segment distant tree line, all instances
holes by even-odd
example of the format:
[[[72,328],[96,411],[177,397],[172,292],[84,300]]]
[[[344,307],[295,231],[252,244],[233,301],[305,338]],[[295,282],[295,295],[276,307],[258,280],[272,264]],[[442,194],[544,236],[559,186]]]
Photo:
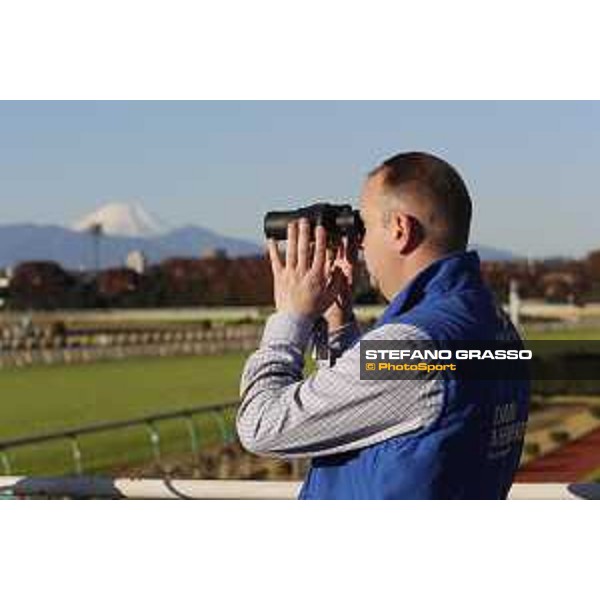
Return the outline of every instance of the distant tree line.
[[[271,305],[273,301],[272,276],[268,260],[262,256],[235,258],[214,256],[202,258],[173,258],[149,267],[142,275],[129,268],[112,268],[95,273],[66,271],[58,263],[41,261],[20,263],[14,270],[8,292],[7,307],[16,310],[42,310],[96,308],[134,308],[239,305]],[[501,301],[505,300],[511,280],[517,280],[521,297],[544,298],[549,301],[561,301],[582,302],[600,299],[600,250],[590,253],[585,260],[498,262],[483,263],[482,271],[485,279]],[[372,303],[381,299],[371,286],[365,266],[362,262],[359,266],[355,295],[357,303]]]
[[[258,305],[269,304],[272,300],[272,287],[270,267],[263,257],[233,258],[210,258],[198,259],[174,258],[150,267],[143,275],[126,267],[106,269],[97,273],[85,272],[80,273],[68,272],[55,262],[29,262],[19,264],[14,270],[9,289],[7,307],[17,310],[29,309],[38,310],[93,308],[121,308],[176,307],[199,305]]]
[[[600,252],[590,254],[585,260],[567,260],[561,259],[538,261],[486,262],[482,264],[482,272],[486,282],[501,301],[507,301],[511,280],[516,282],[520,296],[524,298],[539,298],[551,302],[567,302],[578,304],[600,299]]]

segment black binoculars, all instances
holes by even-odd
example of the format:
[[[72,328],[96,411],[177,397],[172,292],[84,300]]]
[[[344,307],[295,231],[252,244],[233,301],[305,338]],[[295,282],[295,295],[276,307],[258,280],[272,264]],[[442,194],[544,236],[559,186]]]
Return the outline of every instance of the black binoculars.
[[[318,203],[291,211],[271,211],[266,214],[264,220],[264,232],[266,237],[281,240],[287,239],[287,227],[290,221],[305,218],[310,222],[311,239],[314,239],[314,231],[317,224],[325,227],[329,241],[337,242],[344,237],[360,241],[364,235],[364,225],[359,212],[347,204],[337,205],[326,203]]]

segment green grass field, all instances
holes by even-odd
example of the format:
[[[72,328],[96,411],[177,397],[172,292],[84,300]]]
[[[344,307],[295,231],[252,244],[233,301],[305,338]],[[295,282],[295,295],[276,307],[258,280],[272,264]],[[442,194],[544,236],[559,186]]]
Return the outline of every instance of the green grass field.
[[[230,354],[219,356],[145,359],[72,366],[38,367],[0,372],[0,439],[34,435],[101,422],[140,417],[152,413],[208,404],[221,403],[237,399],[240,373],[245,359],[244,354]],[[153,459],[145,427],[136,427],[116,432],[89,435],[81,438],[84,467],[88,472],[101,472],[118,465],[139,463]],[[9,454],[13,472],[28,474],[53,474],[72,470],[69,442],[52,442],[11,450]],[[189,451],[189,436],[183,419],[158,424],[162,451],[166,454]],[[219,440],[218,428],[211,417],[197,416],[196,420],[203,443],[210,443]]]

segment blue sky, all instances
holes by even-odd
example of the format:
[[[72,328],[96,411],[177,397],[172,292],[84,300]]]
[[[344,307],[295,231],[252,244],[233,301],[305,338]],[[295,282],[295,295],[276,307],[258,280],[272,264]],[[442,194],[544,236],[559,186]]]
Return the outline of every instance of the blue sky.
[[[600,246],[600,187],[597,176],[600,164],[600,102],[152,102],[0,102],[0,222],[70,223],[108,201],[137,201],[171,226],[196,224],[238,237],[260,240],[262,215],[266,210],[300,205],[314,199],[356,199],[365,173],[389,155],[405,150],[423,150],[439,154],[459,169],[469,185],[474,203],[473,241],[533,256],[562,254],[580,256]]]

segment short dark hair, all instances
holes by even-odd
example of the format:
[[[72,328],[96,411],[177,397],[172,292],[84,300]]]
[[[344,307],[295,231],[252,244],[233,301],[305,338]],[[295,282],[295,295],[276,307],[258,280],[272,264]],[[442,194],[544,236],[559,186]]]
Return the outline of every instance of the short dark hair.
[[[467,247],[472,213],[472,204],[466,185],[456,169],[445,161],[433,155],[422,152],[409,152],[397,154],[386,160],[369,174],[370,177],[382,173],[385,192],[399,198],[408,194],[416,199],[422,198],[429,200],[436,214],[443,223],[442,233],[436,236],[435,243],[447,251],[463,250]]]

